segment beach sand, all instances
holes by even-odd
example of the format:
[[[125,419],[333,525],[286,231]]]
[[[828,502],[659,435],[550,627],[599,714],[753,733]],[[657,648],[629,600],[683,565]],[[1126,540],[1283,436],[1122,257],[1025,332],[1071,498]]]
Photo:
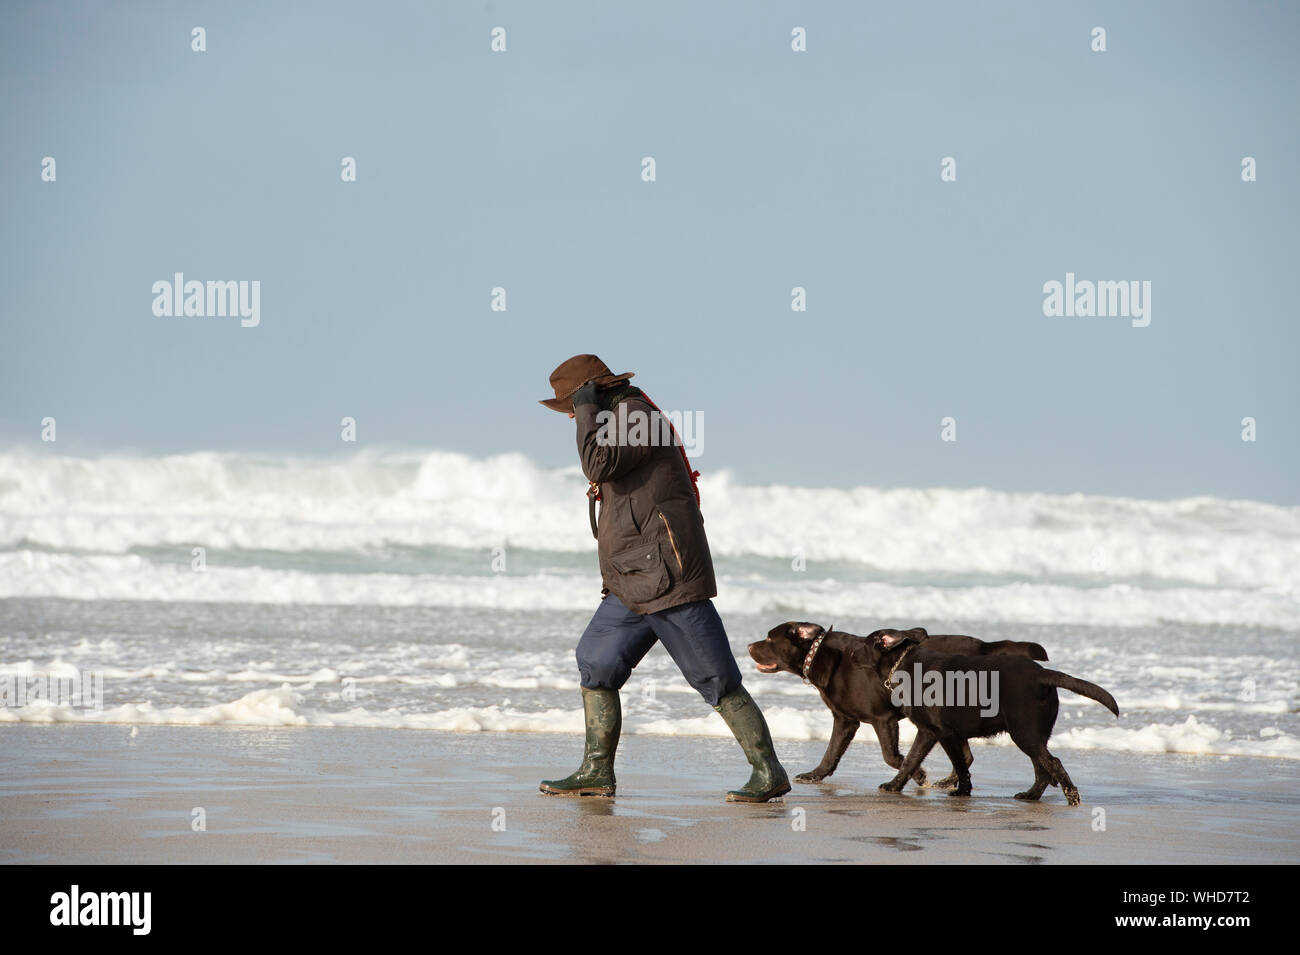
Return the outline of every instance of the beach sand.
[[[1084,805],[1070,808],[1054,787],[1035,805],[1010,798],[1033,778],[1028,760],[1011,746],[976,746],[972,799],[909,787],[903,795],[880,794],[875,787],[891,776],[873,742],[854,744],[829,784],[799,785],[784,800],[762,805],[727,804],[722,795],[748,778],[748,767],[733,741],[696,737],[629,736],[620,745],[616,799],[549,798],[536,791],[539,779],[567,775],[580,761],[582,740],[576,735],[337,728],[142,726],[100,725],[21,725],[0,726],[0,861],[7,863],[702,863],[1300,863],[1300,766],[1293,760],[1056,750],[1083,794]],[[792,775],[818,763],[824,743],[778,741],[778,751]],[[926,765],[935,778],[947,769],[936,753]],[[202,807],[206,831],[192,829],[195,807]],[[1097,808],[1104,809],[1105,830],[1093,828]]]

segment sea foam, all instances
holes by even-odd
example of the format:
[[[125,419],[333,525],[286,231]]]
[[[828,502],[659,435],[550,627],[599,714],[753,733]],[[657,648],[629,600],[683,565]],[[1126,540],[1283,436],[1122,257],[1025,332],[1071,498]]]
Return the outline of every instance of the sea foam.
[[[40,701],[21,708],[0,709],[0,722],[335,727],[363,727],[470,732],[490,731],[581,734],[584,723],[582,709],[519,710],[503,705],[450,708],[426,712],[370,711],[362,707],[331,713],[306,707],[304,697],[287,683],[278,688],[255,690],[230,702],[200,707],[155,707],[150,703],[126,704],[96,712]],[[1190,716],[1180,723],[1152,723],[1139,728],[1102,727],[1058,728],[1052,739],[1052,749],[1099,749],[1144,753],[1172,753],[1300,759],[1300,740],[1276,731],[1261,733],[1259,738],[1239,738]],[[832,722],[828,711],[770,704],[764,710],[773,738],[797,741],[828,741]],[[648,720],[625,714],[624,734],[731,738],[729,728],[715,712],[695,717]],[[900,724],[900,741],[905,749],[916,733],[907,721]],[[990,741],[972,741],[977,745],[1015,745],[1005,735]],[[866,732],[862,740],[874,747],[873,735]]]

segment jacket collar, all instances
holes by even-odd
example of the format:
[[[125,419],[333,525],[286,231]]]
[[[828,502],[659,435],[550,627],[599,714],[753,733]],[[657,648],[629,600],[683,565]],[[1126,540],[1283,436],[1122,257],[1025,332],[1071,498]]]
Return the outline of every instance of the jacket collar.
[[[603,410],[612,411],[624,400],[635,397],[639,397],[642,393],[640,389],[625,382],[621,382],[599,395],[600,405]]]

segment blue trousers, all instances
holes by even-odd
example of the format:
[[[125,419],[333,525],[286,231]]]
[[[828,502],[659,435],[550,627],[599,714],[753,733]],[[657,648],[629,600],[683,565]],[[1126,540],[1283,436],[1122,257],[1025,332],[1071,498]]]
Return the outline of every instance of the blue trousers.
[[[719,615],[709,599],[700,600],[646,615],[632,613],[612,592],[604,598],[577,645],[576,656],[583,688],[619,689],[627,682],[631,671],[659,640],[690,684],[713,706],[740,686],[742,678]]]

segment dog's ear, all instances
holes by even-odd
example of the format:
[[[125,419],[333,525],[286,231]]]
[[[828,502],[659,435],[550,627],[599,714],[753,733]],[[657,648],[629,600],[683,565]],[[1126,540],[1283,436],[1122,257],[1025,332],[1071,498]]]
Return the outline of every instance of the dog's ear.
[[[789,621],[772,628],[767,635],[767,639],[776,639],[780,637],[785,636],[792,632],[798,625],[794,621]]]
[[[913,636],[914,640],[920,641],[925,639],[928,635],[927,631],[923,628],[917,627],[905,632]]]
[[[884,631],[877,642],[882,649],[888,650],[893,649],[904,643],[915,643],[919,642],[910,631]]]
[[[825,632],[822,627],[809,623],[801,623],[795,625],[796,635],[802,639],[813,640],[820,636]]]

